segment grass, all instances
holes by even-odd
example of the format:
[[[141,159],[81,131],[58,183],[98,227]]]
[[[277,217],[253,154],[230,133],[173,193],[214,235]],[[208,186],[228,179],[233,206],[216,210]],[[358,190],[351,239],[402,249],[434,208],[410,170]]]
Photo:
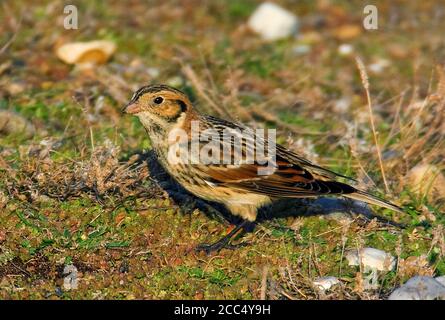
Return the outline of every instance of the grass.
[[[280,2],[301,16],[300,35],[316,34],[315,40],[289,38],[272,43],[264,43],[242,25],[259,2],[220,1],[201,3],[194,1],[155,3],[148,10],[145,5],[78,1],[80,30],[64,30],[60,21],[61,5],[51,1],[6,2],[0,15],[0,48],[15,34],[15,38],[0,56],[0,110],[15,111],[35,126],[36,134],[29,138],[21,132],[5,133],[0,130],[0,299],[259,299],[263,293],[267,299],[385,299],[394,288],[416,274],[445,275],[444,195],[436,192],[419,193],[408,179],[411,169],[422,162],[437,166],[443,175],[444,137],[443,119],[445,100],[443,67],[435,65],[442,55],[440,44],[444,21],[430,18],[435,9],[427,3],[390,8],[385,4],[378,5],[381,29],[371,32],[362,30],[359,36],[341,42],[335,35],[336,27],[346,24],[360,24],[362,7],[345,1],[319,8],[311,2]],[[390,211],[374,208],[379,215],[409,224],[406,229],[395,228],[354,215],[346,222],[328,218],[325,213],[309,214],[305,204],[275,213],[278,218],[264,221],[240,240],[249,244],[236,250],[224,250],[208,256],[193,250],[199,243],[214,241],[227,232],[229,224],[216,218],[194,198],[177,199],[168,195],[146,163],[151,144],[137,119],[120,115],[119,110],[137,87],[153,82],[166,83],[175,82],[191,96],[200,110],[220,116],[226,113],[246,123],[278,128],[279,142],[311,159],[340,173],[358,178],[362,186],[402,205],[407,214],[403,216]],[[65,65],[55,57],[53,48],[60,42],[98,39],[112,39],[118,44],[118,51],[110,62],[86,73]],[[379,276],[379,290],[364,290],[360,283],[364,276],[357,268],[349,266],[344,257],[345,250],[368,246],[384,250],[399,258],[397,270]],[[367,101],[353,56],[340,56],[337,49],[344,42],[351,43],[367,67],[375,126],[376,140],[370,124]],[[63,289],[63,267],[73,263],[80,272],[78,290]],[[323,294],[311,284],[315,278],[329,275],[338,276],[343,284]],[[390,192],[386,195],[375,147],[377,141],[382,150],[382,164]],[[382,59],[391,61],[383,73],[372,72],[368,65]],[[294,55],[292,47],[308,42],[312,49],[305,55]],[[350,103],[344,111],[336,109],[335,101],[346,97]],[[392,10],[397,10],[398,21],[389,20]],[[155,77],[146,71],[156,67],[160,74]],[[26,12],[18,29],[18,22],[25,6]],[[320,26],[312,22],[321,17],[324,22]]]

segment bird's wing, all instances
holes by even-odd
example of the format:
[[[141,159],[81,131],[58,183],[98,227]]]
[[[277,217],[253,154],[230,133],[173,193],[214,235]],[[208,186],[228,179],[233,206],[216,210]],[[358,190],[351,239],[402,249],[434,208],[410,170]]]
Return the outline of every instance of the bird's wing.
[[[343,178],[352,181],[357,181],[350,177],[342,175],[328,169],[319,166],[300,156],[286,148],[276,143],[276,153],[284,159],[290,163],[298,165],[302,165],[308,168],[313,172],[321,176],[334,180],[338,178]],[[244,133],[247,132],[247,136],[252,133],[252,129],[240,123],[233,122],[221,119],[211,116],[206,115],[204,123],[211,123],[212,128],[216,129],[221,132],[228,128],[234,130],[238,130]],[[261,141],[267,146],[267,141]]]
[[[342,175],[328,169],[321,167],[317,165],[289,150],[280,145],[276,145],[277,153],[287,160],[292,163],[300,164],[307,167],[310,170],[315,173],[328,179],[332,179],[343,178],[352,181],[357,181],[350,177]]]
[[[250,164],[242,164],[238,166],[226,165],[207,165],[204,169],[210,178],[212,183],[229,186],[235,188],[242,189],[276,198],[289,198],[314,196],[326,194],[346,194],[355,192],[356,189],[346,184],[332,180],[328,180],[323,176],[313,172],[308,168],[303,165],[291,162],[277,155],[276,165],[269,170],[270,174],[259,174],[261,169],[267,171],[267,166],[256,163]]]
[[[336,180],[338,177],[354,180],[314,164],[281,146],[275,145],[276,157],[273,167],[268,169],[267,163],[255,157],[254,161],[250,163],[241,163],[236,165],[212,164],[200,167],[208,174],[209,182],[266,195],[272,198],[286,198],[309,197],[321,195],[335,194],[381,206],[403,213],[403,209],[385,200]],[[206,119],[212,124],[212,128],[221,131],[228,127],[249,132],[248,128],[242,125],[210,117]],[[243,156],[253,149],[252,145],[244,141],[242,149]],[[227,139],[221,139],[221,145],[228,144],[233,145],[232,141],[228,142]],[[267,141],[263,140],[264,150],[267,150]],[[250,131],[246,140],[252,139]],[[259,174],[261,168],[263,173],[267,172],[269,174]]]
[[[251,129],[241,125],[215,118],[208,118],[212,123],[212,128],[221,132],[227,128],[242,130],[242,157],[246,157],[249,151],[255,155],[253,161],[245,161],[235,164],[208,164],[199,168],[205,171],[212,183],[229,186],[235,188],[242,189],[276,198],[306,197],[327,194],[343,194],[354,193],[356,189],[344,183],[335,181],[335,179],[342,176],[316,165],[279,145],[275,146],[276,159],[274,163],[267,162],[267,156],[257,156],[257,146],[262,143],[263,150],[267,150],[268,143],[264,139],[260,141],[255,140],[255,143],[247,143],[258,138]],[[223,150],[225,145],[229,144],[232,149],[234,141],[223,139],[219,139]],[[224,137],[221,133],[220,138]]]

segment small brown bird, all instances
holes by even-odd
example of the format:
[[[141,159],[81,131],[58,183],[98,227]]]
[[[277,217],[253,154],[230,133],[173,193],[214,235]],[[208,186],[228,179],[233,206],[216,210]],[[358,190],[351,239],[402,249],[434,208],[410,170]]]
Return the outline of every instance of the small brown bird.
[[[243,125],[198,113],[186,95],[177,89],[164,85],[149,85],[137,90],[123,111],[137,116],[147,131],[159,161],[168,173],[180,184],[191,193],[204,199],[224,204],[233,215],[239,216],[245,220],[225,237],[214,244],[199,247],[207,251],[218,250],[229,243],[231,237],[239,231],[247,221],[252,222],[256,220],[258,209],[278,199],[315,197],[325,195],[332,195],[350,198],[385,207],[400,212],[404,212],[398,206],[344,183],[337,181],[338,178],[348,178],[314,164],[284,147],[277,144],[270,148],[272,142],[254,136],[255,131]],[[210,141],[209,137],[202,139],[208,133],[213,133],[212,139],[224,146],[219,150],[232,151],[228,161],[222,161],[222,151],[212,148],[204,152],[212,161],[203,161],[201,157],[205,146],[202,141]],[[237,147],[242,159],[251,151],[255,155],[260,154],[260,148],[271,150],[274,156],[274,161],[263,161],[271,155],[254,157],[253,161],[235,161]],[[227,132],[240,132],[243,138],[240,145],[235,145],[236,138],[225,139]],[[198,135],[194,134],[194,126],[199,125]],[[189,157],[183,158],[177,154],[185,154]],[[260,142],[259,144],[248,143],[253,141]],[[193,152],[194,144],[198,146]],[[215,161],[215,153],[219,154]]]

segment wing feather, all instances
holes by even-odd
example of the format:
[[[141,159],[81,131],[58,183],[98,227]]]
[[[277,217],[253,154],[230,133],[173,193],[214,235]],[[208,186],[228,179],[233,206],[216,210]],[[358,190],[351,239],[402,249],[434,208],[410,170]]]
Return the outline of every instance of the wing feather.
[[[256,158],[253,163],[243,163],[236,165],[221,165],[219,164],[203,166],[202,170],[206,172],[211,179],[213,183],[223,185],[267,195],[275,198],[315,196],[326,194],[346,194],[355,192],[356,189],[346,184],[334,180],[339,177],[351,179],[316,165],[280,145],[276,145],[276,154],[275,165],[269,175],[259,175],[258,173],[260,168],[266,169],[266,164],[259,164]],[[208,116],[205,119],[212,124],[212,127],[220,131],[220,137],[223,137],[222,130],[229,128],[245,132],[250,130],[250,135],[254,132],[243,125]],[[244,144],[242,149],[243,157],[252,146],[248,144]],[[264,144],[265,149],[267,146],[267,141],[261,139],[259,142]],[[247,136],[246,141],[252,141],[252,136]],[[229,143],[222,138],[220,144]]]
[[[402,209],[391,203],[336,180],[342,178],[357,181],[355,180],[319,166],[302,157],[280,145],[276,145],[276,156],[275,163],[269,175],[258,175],[260,168],[266,169],[266,165],[255,161],[251,163],[243,163],[235,165],[223,165],[219,164],[203,166],[202,170],[207,173],[212,184],[224,185],[239,190],[246,190],[274,198],[290,198],[313,197],[331,194],[340,195],[378,205],[403,213]],[[219,131],[229,128],[243,131],[252,130],[243,125],[208,116],[206,116],[206,121]],[[251,146],[243,145],[243,156],[250,150]],[[267,141],[261,142],[267,147]],[[222,144],[227,142],[221,139]],[[252,137],[248,138],[252,141]]]

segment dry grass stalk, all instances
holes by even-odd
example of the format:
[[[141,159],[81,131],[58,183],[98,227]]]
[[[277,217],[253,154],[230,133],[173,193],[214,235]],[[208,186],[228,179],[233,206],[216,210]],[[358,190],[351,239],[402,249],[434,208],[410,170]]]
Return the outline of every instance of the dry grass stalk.
[[[182,67],[182,71],[185,75],[192,83],[193,85],[196,89],[198,93],[208,104],[219,116],[225,116],[231,119],[232,117],[229,112],[225,109],[222,108],[214,101],[212,99],[206,92],[205,87],[190,65],[185,65]]]
[[[266,300],[267,286],[268,267],[269,266],[264,266],[263,268],[261,285],[260,298],[260,300]]]
[[[26,195],[34,198],[43,195],[63,201],[72,198],[77,198],[83,195],[89,195],[100,202],[111,195],[115,196],[120,200],[133,195],[156,193],[158,192],[143,185],[143,181],[147,180],[149,175],[147,164],[136,156],[132,157],[128,162],[123,163],[118,160],[119,148],[109,141],[104,144],[97,145],[90,157],[81,161],[73,161],[70,166],[65,162],[55,162],[50,159],[47,152],[45,159],[28,156],[21,171],[14,177],[8,177],[7,186],[9,196],[20,197]]]
[[[371,125],[375,144],[378,156],[378,159],[383,180],[385,187],[386,192],[389,193],[389,189],[385,174],[382,158],[381,151],[379,146],[378,139],[377,135],[372,107],[371,98],[369,90],[369,82],[365,67],[361,59],[357,55],[356,59],[356,63],[359,70],[362,83],[366,93],[368,109],[369,112]]]
[[[22,22],[23,14],[21,14],[19,19],[17,23],[14,18],[15,29],[13,34],[9,40],[0,48],[0,56],[5,52],[14,41],[16,38],[20,29]],[[3,9],[8,16],[12,16],[11,10],[9,8],[6,3],[3,3]]]

